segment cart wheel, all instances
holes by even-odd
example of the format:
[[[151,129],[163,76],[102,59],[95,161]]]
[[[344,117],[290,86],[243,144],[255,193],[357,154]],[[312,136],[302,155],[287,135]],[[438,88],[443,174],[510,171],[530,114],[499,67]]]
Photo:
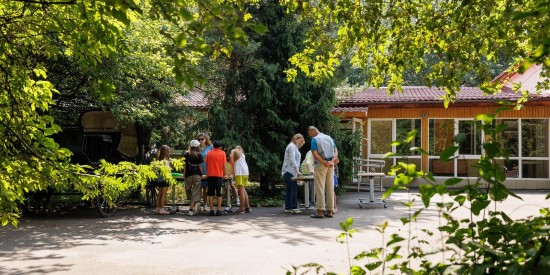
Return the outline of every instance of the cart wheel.
[[[115,206],[111,206],[103,197],[104,196],[98,196],[97,199],[97,207],[100,215],[104,218],[109,217],[114,215],[117,209],[116,203],[115,202]]]
[[[363,208],[363,205],[360,203],[358,203],[359,208]]]
[[[156,206],[157,192],[157,188],[155,187],[146,187],[146,194],[147,202],[150,206],[154,207]]]
[[[387,206],[388,205],[384,204],[384,208],[387,208]]]

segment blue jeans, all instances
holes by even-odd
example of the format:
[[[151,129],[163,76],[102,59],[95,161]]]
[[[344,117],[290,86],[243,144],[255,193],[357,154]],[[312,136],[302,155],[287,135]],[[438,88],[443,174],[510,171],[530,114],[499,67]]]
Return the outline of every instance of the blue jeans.
[[[296,209],[298,208],[297,201],[297,196],[298,186],[296,181],[290,179],[294,176],[293,175],[287,172],[284,175],[284,179],[286,184],[285,197],[285,209]]]

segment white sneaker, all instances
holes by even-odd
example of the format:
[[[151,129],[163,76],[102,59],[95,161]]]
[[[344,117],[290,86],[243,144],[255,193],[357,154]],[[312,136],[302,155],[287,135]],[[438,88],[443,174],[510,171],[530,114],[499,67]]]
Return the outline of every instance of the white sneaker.
[[[283,212],[288,213],[292,213],[292,210],[290,209],[285,209],[285,211]]]
[[[240,206],[240,201],[238,198],[236,201],[236,206]]]
[[[193,210],[189,210],[188,215],[189,216],[194,216],[195,214]]]
[[[291,211],[293,215],[299,214],[302,212],[298,209],[295,209],[291,210]]]

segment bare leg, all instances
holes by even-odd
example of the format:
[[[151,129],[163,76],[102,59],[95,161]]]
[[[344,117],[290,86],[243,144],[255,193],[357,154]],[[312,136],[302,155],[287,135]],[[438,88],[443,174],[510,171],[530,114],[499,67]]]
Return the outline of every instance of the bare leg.
[[[160,198],[160,206],[161,210],[163,207],[164,209],[166,198],[168,187],[161,187]]]
[[[245,195],[246,193],[244,186],[238,186],[238,189],[240,201],[241,203],[239,209],[240,212],[244,212],[245,211],[245,207],[250,207],[248,206],[247,205],[247,199]]]
[[[217,210],[220,210],[222,207],[222,198],[223,197],[219,196],[217,198]],[[211,197],[212,199],[213,201],[213,197]]]
[[[239,198],[239,194],[236,187],[235,188],[235,184],[233,180],[231,183],[231,189],[232,189],[234,193],[236,198]]]
[[[210,210],[212,211],[213,209],[213,205],[214,197],[212,196],[208,196]]]

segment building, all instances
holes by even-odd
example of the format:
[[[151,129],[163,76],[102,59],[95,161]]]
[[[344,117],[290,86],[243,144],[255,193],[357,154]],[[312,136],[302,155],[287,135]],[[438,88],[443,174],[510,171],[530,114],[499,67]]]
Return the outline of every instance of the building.
[[[521,93],[517,93],[512,90],[514,84],[521,83],[524,90],[535,92],[536,83],[540,81],[541,66],[532,66],[522,74],[516,73],[503,73],[494,80],[505,82],[501,93],[486,96],[478,87],[462,87],[457,95],[456,101],[445,108],[442,100],[443,90],[429,87],[403,87],[404,93],[396,92],[390,96],[384,88],[369,88],[341,99],[338,106],[333,109],[334,114],[340,116],[342,121],[351,121],[352,129],[363,128],[364,138],[361,155],[365,158],[382,158],[386,152],[400,153],[406,157],[393,157],[386,165],[387,172],[391,165],[402,159],[417,165],[418,169],[431,172],[439,182],[452,177],[458,177],[466,179],[476,179],[479,173],[473,166],[483,153],[482,144],[487,137],[481,128],[481,122],[475,120],[476,115],[494,113],[500,106],[498,101],[515,102],[522,97]],[[549,152],[550,134],[549,122],[550,116],[550,91],[543,91],[538,94],[533,94],[522,110],[512,110],[501,112],[497,121],[507,126],[502,135],[504,144],[510,151],[509,160],[499,160],[507,173],[506,187],[513,189],[550,189],[550,156]],[[453,161],[445,162],[439,161],[439,155],[445,148],[455,145],[453,137],[462,132],[466,138],[460,145]],[[419,131],[409,146],[391,146],[389,141],[405,139],[411,130]],[[421,155],[408,149],[412,146],[418,146],[430,154]],[[384,184],[391,184],[393,178],[386,178]]]

